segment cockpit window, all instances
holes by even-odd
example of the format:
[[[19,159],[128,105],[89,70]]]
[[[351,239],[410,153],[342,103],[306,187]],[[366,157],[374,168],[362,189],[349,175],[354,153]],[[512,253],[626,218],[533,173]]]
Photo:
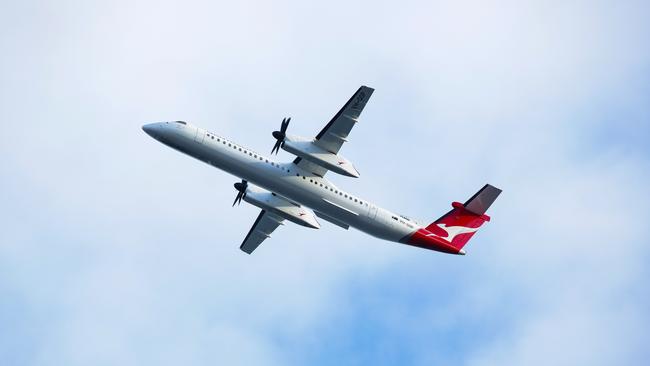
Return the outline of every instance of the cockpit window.
[[[175,121],[175,123],[180,123],[178,124],[186,125],[186,122],[182,121]]]

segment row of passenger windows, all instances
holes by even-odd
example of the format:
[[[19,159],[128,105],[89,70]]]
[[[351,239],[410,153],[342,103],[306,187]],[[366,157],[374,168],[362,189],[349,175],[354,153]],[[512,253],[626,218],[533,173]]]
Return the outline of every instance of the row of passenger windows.
[[[321,183],[320,183],[316,180],[310,178],[309,181],[314,184],[323,188],[326,190],[330,190],[330,191],[352,201],[361,205],[364,205],[363,201],[360,200],[350,195],[346,194],[331,187],[329,187]],[[305,180],[308,179],[304,176],[301,177]],[[366,202],[366,206],[368,205]]]
[[[217,142],[222,142],[223,144],[233,148],[248,155],[265,162],[290,173],[290,170],[283,167],[278,164],[263,158],[263,157],[241,148],[225,140],[215,136],[210,133],[206,133],[207,136],[213,140],[217,139]],[[341,196],[361,205],[365,203],[364,202],[350,195],[344,193],[322,184],[313,179],[310,178],[309,181],[314,184]],[[301,177],[305,180],[308,179],[304,176]],[[295,176],[300,176],[297,172]],[[367,207],[368,205],[366,202],[365,204]]]
[[[250,156],[270,164],[285,171],[290,172],[290,170],[283,167],[278,164],[263,158],[255,153],[246,150],[241,147],[239,147],[233,143],[228,142],[224,139],[216,137],[210,133],[207,133],[207,137],[222,143],[227,146],[244,153]]]

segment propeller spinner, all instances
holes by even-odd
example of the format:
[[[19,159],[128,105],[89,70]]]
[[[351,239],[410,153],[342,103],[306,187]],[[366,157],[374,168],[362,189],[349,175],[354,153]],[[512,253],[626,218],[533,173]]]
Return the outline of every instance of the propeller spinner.
[[[276,154],[278,153],[280,148],[284,143],[284,141],[286,137],[286,131],[288,127],[291,117],[287,118],[284,118],[281,124],[281,129],[278,131],[273,131],[272,136],[277,140],[271,152],[271,154],[275,153]]]
[[[241,201],[246,195],[247,186],[248,184],[246,180],[242,180],[242,182],[235,183],[234,186],[238,193],[232,206],[234,207],[235,204],[241,203]]]

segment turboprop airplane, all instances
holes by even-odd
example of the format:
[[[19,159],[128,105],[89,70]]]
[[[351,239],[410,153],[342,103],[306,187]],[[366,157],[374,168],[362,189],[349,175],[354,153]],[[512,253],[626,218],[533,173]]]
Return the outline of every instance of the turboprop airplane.
[[[320,228],[319,218],[345,229],[352,227],[379,238],[441,252],[464,255],[463,248],[483,223],[491,219],[484,213],[502,191],[488,184],[464,203],[453,202],[451,210],[432,223],[427,225],[384,209],[365,199],[343,190],[325,177],[327,171],[349,177],[359,177],[359,173],[350,161],[338,154],[374,90],[362,85],[336,114],[314,138],[304,138],[286,134],[291,118],[282,120],[280,130],[271,133],[276,140],[270,155],[282,149],[296,156],[292,162],[281,163],[221,136],[182,121],[152,123],[143,126],[143,130],[152,137],[164,144],[242,179],[233,185],[238,192],[232,206],[243,200],[262,209],[239,249],[250,254],[280,225],[286,220],[313,229]]]

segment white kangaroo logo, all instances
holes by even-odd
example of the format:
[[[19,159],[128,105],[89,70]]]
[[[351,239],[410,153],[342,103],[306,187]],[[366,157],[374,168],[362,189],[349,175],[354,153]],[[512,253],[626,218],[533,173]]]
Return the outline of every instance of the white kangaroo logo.
[[[442,229],[447,233],[447,237],[441,237],[442,238],[450,242],[452,242],[455,237],[460,234],[466,233],[470,233],[474,232],[478,230],[478,228],[471,228],[460,226],[447,226],[443,223],[441,224],[437,224],[438,227]],[[436,236],[440,237],[440,236],[433,234],[427,234],[427,236]]]

